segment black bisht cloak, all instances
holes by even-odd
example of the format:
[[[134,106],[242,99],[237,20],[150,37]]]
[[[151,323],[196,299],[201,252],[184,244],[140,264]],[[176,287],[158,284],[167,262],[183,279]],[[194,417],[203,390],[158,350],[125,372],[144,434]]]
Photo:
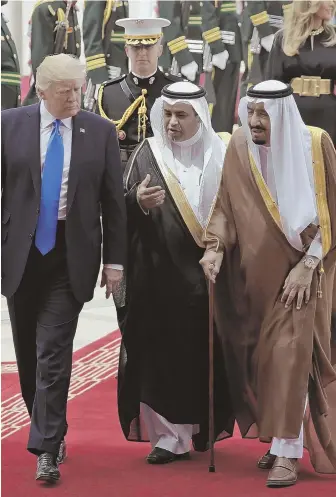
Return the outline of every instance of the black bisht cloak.
[[[209,391],[208,296],[207,287],[203,271],[199,263],[204,251],[196,242],[190,230],[192,223],[187,227],[188,211],[181,212],[181,203],[177,199],[184,195],[180,188],[175,189],[162,172],[146,139],[132,155],[125,172],[125,191],[128,214],[128,261],[127,265],[125,306],[118,309],[119,322],[122,335],[118,380],[118,405],[120,421],[125,437],[134,441],[147,441],[148,437],[140,415],[140,402],[145,403],[173,424],[196,424],[201,429],[193,438],[194,449],[202,451],[208,449],[208,399]],[[223,357],[219,340],[215,335],[214,355],[215,373],[214,387],[215,409],[215,434],[218,440],[232,436],[234,420],[226,377]],[[136,196],[137,187],[147,174],[151,175],[150,187],[160,185],[167,192],[164,204],[145,215],[138,204]]]

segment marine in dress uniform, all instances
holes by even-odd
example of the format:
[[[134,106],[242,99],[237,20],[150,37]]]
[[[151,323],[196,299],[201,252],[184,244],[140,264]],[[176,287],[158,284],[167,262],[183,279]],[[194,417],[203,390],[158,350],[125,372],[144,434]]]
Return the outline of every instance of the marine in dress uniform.
[[[101,116],[114,122],[117,128],[122,161],[124,167],[135,148],[143,139],[153,135],[149,119],[150,111],[156,99],[161,96],[161,91],[163,87],[172,82],[180,80],[180,78],[161,71],[156,67],[156,71],[146,77],[142,77],[132,72],[102,84],[99,89],[97,111]],[[125,43],[130,46],[153,45],[160,42],[162,35],[162,28],[169,25],[169,20],[158,18],[149,19],[123,19],[116,22],[119,26],[125,27]]]
[[[235,2],[217,1],[208,1],[202,3],[201,16],[202,14],[202,26],[204,45],[204,69],[207,70],[212,67],[212,78],[216,101],[215,105],[210,104],[210,112],[212,116],[212,126],[216,132],[221,132],[225,131],[231,133],[234,124],[235,108],[239,80],[240,64],[243,57],[240,29],[238,23],[238,19]],[[211,61],[205,59],[211,55]]]
[[[36,3],[32,14],[31,23],[31,58],[32,72],[35,80],[37,68],[46,56],[51,55],[55,53],[55,42],[57,30],[56,29],[58,23],[65,20],[65,15],[68,1],[61,0],[57,1],[41,0]],[[78,23],[76,2],[72,2],[68,18],[68,27],[63,49],[63,53],[71,54],[80,58],[81,50],[81,40],[80,27]],[[38,101],[35,89],[35,84],[33,84],[30,89],[26,98],[22,105],[29,105]]]
[[[7,25],[7,21],[4,15],[1,13],[1,110],[20,106],[20,88],[21,80],[19,62],[18,56],[15,44]],[[6,1],[1,1],[1,6],[9,3]]]
[[[284,17],[291,7],[292,2],[272,1],[248,1],[246,7],[248,15],[253,26],[253,30],[251,39],[250,48],[252,56],[251,68],[248,79],[248,86],[254,85],[264,80],[268,57],[273,43],[275,33],[283,27]]]
[[[128,17],[128,2],[124,1],[109,0],[105,2],[101,1],[89,1],[85,2],[83,18],[83,38],[88,77],[94,85],[100,84],[128,72],[128,60],[124,49],[125,45],[125,41],[123,37],[123,30],[120,26],[116,25],[116,20]]]

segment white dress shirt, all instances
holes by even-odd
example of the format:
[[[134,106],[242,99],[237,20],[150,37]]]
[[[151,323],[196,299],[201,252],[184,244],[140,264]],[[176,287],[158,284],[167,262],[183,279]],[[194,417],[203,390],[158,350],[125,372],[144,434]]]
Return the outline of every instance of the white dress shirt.
[[[60,133],[63,139],[64,153],[64,162],[60,196],[58,216],[58,220],[66,220],[67,197],[69,173],[70,168],[72,145],[72,118],[70,117],[61,120],[60,127]],[[41,167],[41,175],[43,175],[44,164],[49,141],[53,126],[53,122],[57,119],[50,114],[45,105],[42,99],[40,107],[40,145]],[[108,264],[103,267],[122,270],[124,266],[111,264]]]
[[[69,171],[71,158],[72,136],[72,117],[61,120],[60,132],[63,139],[64,151],[64,162],[60,197],[58,219],[62,220],[66,219],[67,195]],[[40,139],[41,169],[41,174],[43,174],[45,159],[49,141],[55,119],[47,110],[43,101],[41,101],[40,112],[41,116],[40,123]]]

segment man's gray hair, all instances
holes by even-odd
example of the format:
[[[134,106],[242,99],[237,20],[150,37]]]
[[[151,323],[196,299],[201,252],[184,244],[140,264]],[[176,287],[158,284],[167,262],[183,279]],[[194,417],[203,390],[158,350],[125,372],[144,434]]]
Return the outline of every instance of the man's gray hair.
[[[86,74],[85,65],[77,58],[71,55],[62,53],[60,54],[47,56],[39,66],[37,69],[36,78],[36,90],[39,97],[41,92],[46,90],[53,82],[70,81],[76,80],[81,87],[85,83]]]

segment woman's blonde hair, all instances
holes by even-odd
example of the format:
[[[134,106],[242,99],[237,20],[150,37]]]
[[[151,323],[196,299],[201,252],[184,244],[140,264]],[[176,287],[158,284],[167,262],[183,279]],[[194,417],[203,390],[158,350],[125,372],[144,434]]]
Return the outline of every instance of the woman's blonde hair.
[[[283,33],[283,51],[288,56],[295,56],[299,51],[299,49],[309,37],[314,25],[314,17],[321,5],[323,1],[315,0],[306,1],[304,0],[294,0],[293,4],[285,14],[284,28]],[[322,25],[327,36],[327,38],[322,42],[325,47],[336,45],[336,31],[330,23],[326,21],[322,21]],[[336,8],[336,3],[334,0],[334,15]]]
[[[77,58],[68,54],[61,53],[61,54],[47,56],[37,69],[36,76],[36,90],[39,97],[41,91],[45,91],[53,82],[57,82],[75,80],[82,86],[84,84],[86,76],[85,65]]]

